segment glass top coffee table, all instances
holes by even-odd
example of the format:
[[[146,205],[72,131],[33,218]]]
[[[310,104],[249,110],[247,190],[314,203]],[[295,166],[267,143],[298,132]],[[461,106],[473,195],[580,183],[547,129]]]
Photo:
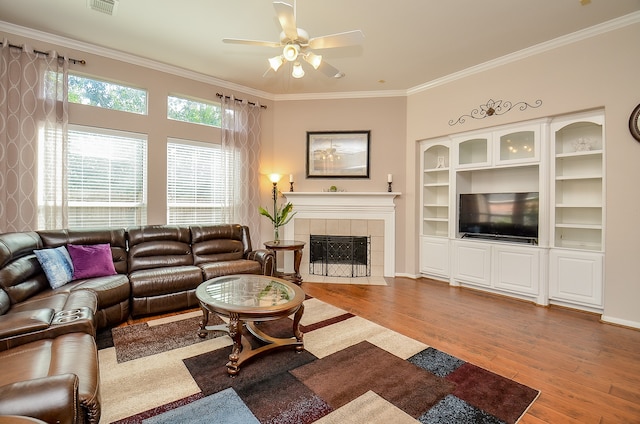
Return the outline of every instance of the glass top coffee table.
[[[277,278],[259,275],[241,274],[220,277],[208,280],[198,286],[196,290],[196,295],[200,303],[203,315],[198,335],[204,338],[209,332],[220,331],[228,333],[233,341],[232,351],[226,364],[228,373],[233,376],[239,372],[240,365],[255,356],[277,348],[292,346],[298,351],[304,350],[303,335],[299,328],[299,323],[303,314],[305,294],[301,288],[290,282]],[[268,335],[259,329],[256,323],[284,318],[294,313],[293,326],[293,338],[276,338]],[[208,326],[210,312],[230,319],[228,324]],[[265,345],[254,349],[243,333],[245,328]]]

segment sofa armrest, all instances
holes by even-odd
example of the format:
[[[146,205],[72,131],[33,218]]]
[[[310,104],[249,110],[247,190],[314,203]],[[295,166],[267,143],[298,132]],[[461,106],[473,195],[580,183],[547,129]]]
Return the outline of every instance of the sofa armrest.
[[[49,308],[36,309],[38,310],[16,312],[3,315],[0,316],[0,339],[21,334],[28,333],[48,328],[50,325],[54,316],[54,310]]]
[[[73,423],[78,422],[78,377],[72,373],[53,376],[18,382],[0,386],[0,415],[21,415],[36,418],[46,422]]]
[[[79,307],[72,310],[60,311],[56,313],[51,309],[46,308],[30,311],[19,311],[0,316],[0,351],[5,351],[24,344],[38,340],[55,338],[61,335],[77,332],[83,332],[95,337],[95,320],[93,312],[88,307]]]
[[[259,249],[251,251],[246,254],[245,259],[252,260],[256,261],[260,263],[262,267],[264,275],[273,276],[274,260],[275,260],[273,251],[266,249]]]

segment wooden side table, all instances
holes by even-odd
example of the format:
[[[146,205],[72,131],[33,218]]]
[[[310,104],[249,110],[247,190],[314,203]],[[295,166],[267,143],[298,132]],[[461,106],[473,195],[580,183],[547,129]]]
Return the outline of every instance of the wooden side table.
[[[289,273],[279,272],[277,269],[277,254],[274,263],[274,276],[293,282],[299,285],[302,281],[302,278],[299,272],[299,269],[302,257],[302,251],[306,243],[301,241],[291,240],[285,240],[273,241],[264,242],[265,247],[276,252],[281,251],[293,251],[294,255],[294,273]]]

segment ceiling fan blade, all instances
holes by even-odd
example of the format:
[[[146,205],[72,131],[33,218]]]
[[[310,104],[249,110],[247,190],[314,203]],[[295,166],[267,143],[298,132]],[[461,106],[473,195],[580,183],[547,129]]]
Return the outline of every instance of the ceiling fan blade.
[[[313,38],[309,40],[309,48],[314,49],[320,49],[340,47],[363,44],[364,39],[364,34],[360,29],[351,31]]]
[[[273,47],[280,48],[282,43],[278,42],[265,41],[255,40],[237,39],[229,38],[224,38],[221,40],[225,43],[234,44],[253,45],[258,46]]]
[[[319,66],[318,66],[317,70],[321,72],[327,76],[331,78],[337,78],[335,79],[341,78],[345,76],[345,74],[323,60]]]
[[[294,11],[293,6],[283,2],[277,1],[273,3],[277,16],[284,33],[289,40],[296,40],[298,37],[298,33]]]

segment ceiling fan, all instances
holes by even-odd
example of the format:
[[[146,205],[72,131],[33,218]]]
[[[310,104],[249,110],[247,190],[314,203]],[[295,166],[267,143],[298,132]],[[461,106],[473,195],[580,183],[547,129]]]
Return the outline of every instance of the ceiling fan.
[[[301,79],[304,75],[304,71],[300,62],[300,57],[315,69],[332,78],[343,78],[345,74],[323,60],[321,55],[316,54],[311,50],[316,50],[357,45],[362,44],[365,35],[359,30],[350,31],[318,37],[310,38],[307,32],[296,25],[295,6],[276,0],[273,4],[282,29],[279,42],[225,38],[221,41],[226,43],[265,46],[282,49],[282,54],[269,58],[269,68],[265,74],[265,77],[271,69],[276,72],[286,62],[293,62],[292,77]]]

